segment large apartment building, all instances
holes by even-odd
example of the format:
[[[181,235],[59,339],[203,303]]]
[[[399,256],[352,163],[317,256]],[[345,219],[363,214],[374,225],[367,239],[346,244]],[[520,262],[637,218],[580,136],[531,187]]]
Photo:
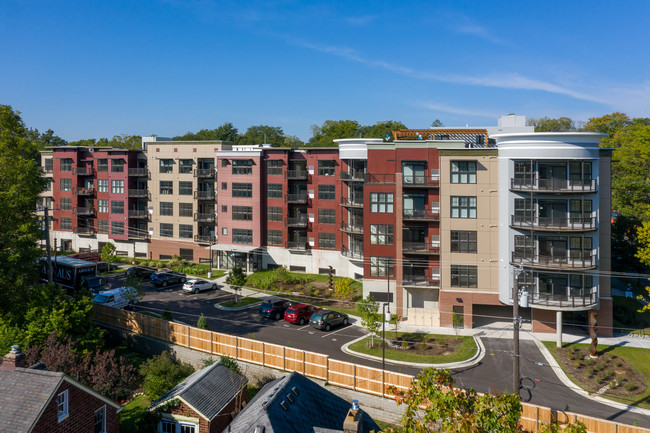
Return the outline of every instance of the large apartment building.
[[[610,152],[599,148],[599,134],[571,133],[536,134],[524,127],[516,116],[506,116],[497,128],[438,128],[393,131],[394,141],[355,138],[336,140],[336,148],[274,148],[266,146],[235,146],[226,142],[177,142],[151,137],[144,140],[142,152],[111,149],[56,148],[44,157],[44,167],[53,167],[52,199],[56,210],[53,236],[71,243],[71,248],[109,241],[135,244],[135,255],[164,260],[176,255],[195,262],[212,258],[220,268],[240,266],[249,271],[284,266],[296,272],[329,273],[363,280],[363,291],[415,326],[475,326],[511,315],[513,286],[522,298],[522,314],[533,321],[533,330],[550,332],[567,320],[586,324],[586,312],[600,311],[601,334],[611,333],[612,309],[609,278],[610,242]]]

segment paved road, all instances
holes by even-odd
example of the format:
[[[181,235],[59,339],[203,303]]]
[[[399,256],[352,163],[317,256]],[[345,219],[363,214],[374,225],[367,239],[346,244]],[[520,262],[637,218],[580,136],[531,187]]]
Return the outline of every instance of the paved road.
[[[161,313],[166,307],[172,311],[175,320],[194,325],[202,313],[206,317],[211,330],[326,354],[335,359],[381,368],[382,363],[352,356],[341,351],[341,346],[365,334],[365,329],[352,325],[326,333],[315,329],[308,325],[302,326],[267,319],[258,315],[256,308],[237,311],[225,311],[217,309],[214,305],[234,296],[220,290],[203,292],[195,295],[181,290],[180,285],[158,288],[146,283],[147,294],[136,308]],[[533,341],[522,340],[520,344],[521,355],[520,370],[523,377],[529,377],[536,387],[531,394],[531,403],[560,410],[566,410],[629,424],[637,423],[641,426],[650,428],[650,418],[621,411],[583,396],[567,388],[557,377]],[[512,384],[512,343],[509,337],[499,338],[482,338],[487,353],[477,365],[453,370],[456,383],[463,387],[471,387],[481,392],[509,392]],[[419,374],[420,369],[386,364],[387,369],[413,375]],[[121,276],[110,278],[114,288],[121,284]]]

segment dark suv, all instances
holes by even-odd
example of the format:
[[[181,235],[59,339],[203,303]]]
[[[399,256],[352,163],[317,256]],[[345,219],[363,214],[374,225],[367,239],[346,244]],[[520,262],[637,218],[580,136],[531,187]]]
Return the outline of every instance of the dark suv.
[[[142,279],[150,278],[151,275],[157,271],[155,268],[139,266],[136,266],[129,268],[125,271],[125,275],[127,278],[133,276]]]
[[[322,330],[329,331],[333,327],[341,325],[345,326],[349,323],[349,318],[347,314],[331,310],[322,310],[315,313],[311,316],[310,323],[314,328]]]
[[[264,302],[261,304],[258,311],[260,315],[277,320],[280,320],[284,315],[285,310],[297,302],[283,299],[273,299]]]
[[[311,315],[320,310],[322,308],[313,306],[306,304],[296,304],[286,309],[284,315],[284,320],[288,322],[296,324],[303,325],[310,320]]]
[[[151,274],[150,280],[154,285],[166,287],[170,284],[180,283],[184,283],[186,280],[186,274],[170,271],[163,271],[157,272]]]
[[[107,282],[103,277],[95,276],[93,277],[83,277],[81,284],[81,287],[89,290],[91,294],[95,295],[102,291],[107,289]]]

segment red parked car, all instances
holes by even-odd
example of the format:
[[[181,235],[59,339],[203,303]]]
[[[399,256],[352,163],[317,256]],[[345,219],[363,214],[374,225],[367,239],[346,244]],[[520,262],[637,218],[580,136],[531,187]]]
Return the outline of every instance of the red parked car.
[[[291,306],[285,310],[284,316],[284,320],[288,322],[296,324],[303,325],[309,321],[312,314],[316,312],[321,310],[322,308],[313,306],[306,304],[301,303]]]

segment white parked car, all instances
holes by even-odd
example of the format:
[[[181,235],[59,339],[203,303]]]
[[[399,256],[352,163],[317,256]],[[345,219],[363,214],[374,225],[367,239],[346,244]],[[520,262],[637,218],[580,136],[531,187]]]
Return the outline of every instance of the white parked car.
[[[216,290],[217,288],[217,284],[213,282],[199,279],[192,279],[185,282],[183,286],[183,290],[191,292],[195,294],[201,291],[206,290],[211,290],[209,289]]]
[[[121,287],[101,292],[94,297],[93,302],[115,308],[125,308],[130,306],[139,302],[139,295],[136,289],[132,287]]]

